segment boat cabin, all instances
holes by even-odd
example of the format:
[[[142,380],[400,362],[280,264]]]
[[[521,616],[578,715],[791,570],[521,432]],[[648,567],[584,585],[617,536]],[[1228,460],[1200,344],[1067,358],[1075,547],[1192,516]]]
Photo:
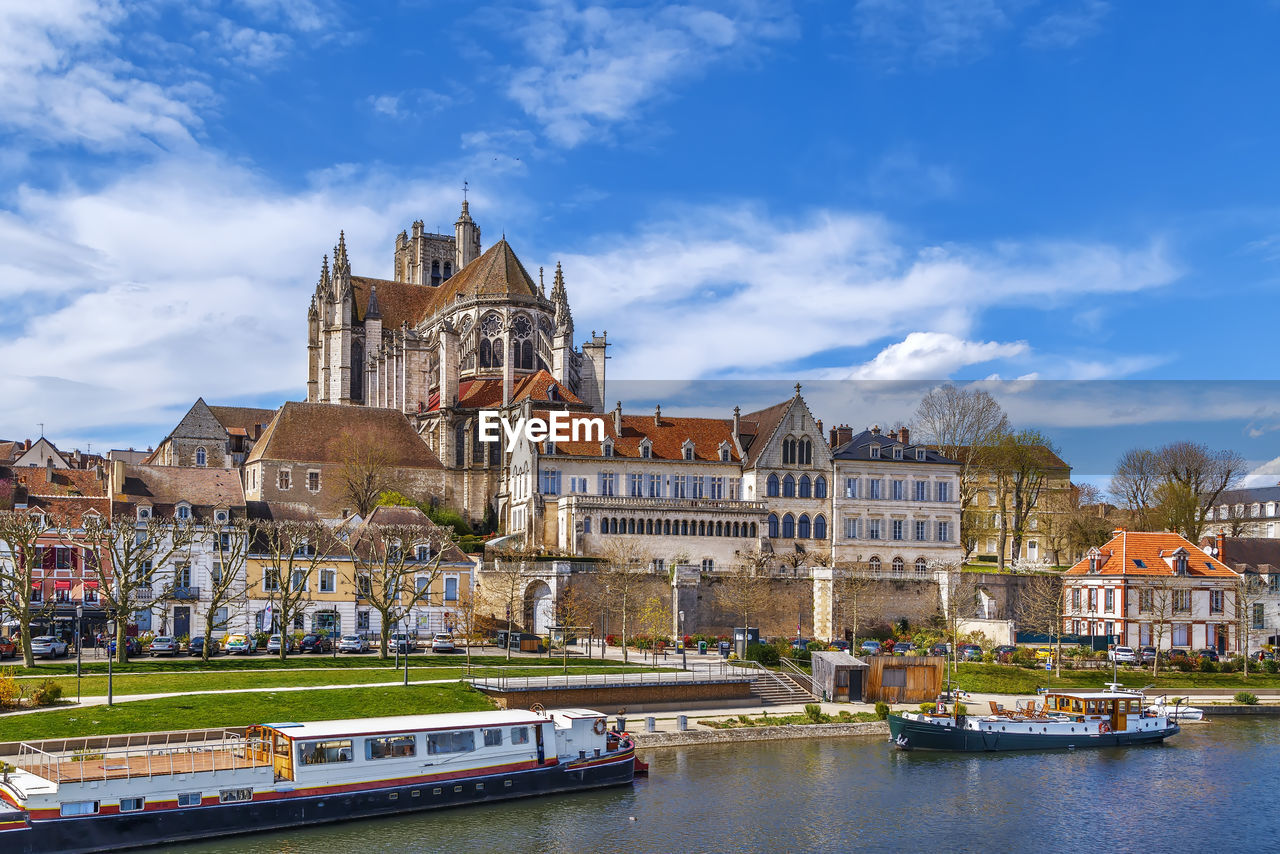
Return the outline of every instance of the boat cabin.
[[[1107,721],[1113,730],[1122,731],[1127,728],[1128,718],[1142,716],[1142,695],[1111,692],[1094,692],[1090,693],[1050,693],[1045,696],[1044,708],[1047,713],[1065,715],[1079,722],[1094,721]]]

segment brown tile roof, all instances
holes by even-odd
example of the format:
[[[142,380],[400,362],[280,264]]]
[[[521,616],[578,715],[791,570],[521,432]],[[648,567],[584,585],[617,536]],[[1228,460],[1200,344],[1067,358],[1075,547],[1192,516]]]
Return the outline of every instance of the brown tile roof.
[[[355,320],[365,321],[371,289],[376,287],[378,304],[384,329],[397,328],[406,323],[412,327],[454,302],[458,294],[475,295],[506,295],[537,296],[537,288],[507,241],[502,239],[456,274],[436,287],[353,275],[351,281],[355,297]]]
[[[1050,470],[1070,470],[1071,466],[1060,458],[1057,454],[1044,445],[1036,445],[1033,451],[1044,468]],[[950,458],[963,464],[971,450],[967,447],[959,447]],[[942,450],[933,445],[924,445],[928,449],[943,454]]]
[[[721,442],[728,444],[731,462],[739,462],[739,456],[732,443],[732,420],[721,419],[663,416],[657,424],[654,415],[623,415],[621,436],[615,432],[613,414],[608,412],[601,415],[576,413],[570,413],[570,423],[580,419],[601,418],[605,426],[605,436],[614,439],[614,457],[639,459],[641,444],[647,437],[652,444],[651,458],[661,460],[683,460],[683,443],[690,438],[694,443],[694,460],[719,461],[719,449]],[[599,457],[601,453],[601,443],[596,441],[556,442],[556,452],[561,455]],[[546,419],[550,416],[545,410],[533,413],[538,417]]]
[[[0,462],[10,461],[16,459],[19,454],[25,450],[24,443],[20,441],[0,441]]]
[[[276,410],[259,408],[232,406],[217,406],[209,405],[209,410],[223,427],[230,433],[239,430],[241,434],[254,435],[260,425],[264,426],[270,422]]]
[[[373,525],[421,527],[430,534],[430,541],[438,545],[444,543],[444,556],[440,563],[449,564],[471,563],[470,559],[450,539],[446,530],[432,521],[423,511],[416,507],[380,505],[375,508],[353,535],[358,539],[367,526]]]
[[[107,486],[104,480],[99,479],[97,469],[54,469],[51,475],[47,467],[20,467],[11,469],[17,482],[30,496],[97,497],[105,497]]]
[[[1168,532],[1136,532],[1118,531],[1112,539],[1099,548],[1103,561],[1098,574],[1104,576],[1172,576],[1175,570],[1165,560],[1181,547],[1188,552],[1188,574],[1193,577],[1236,577],[1236,573],[1225,564],[1203,552],[1199,547],[1177,534]],[[1065,571],[1065,575],[1090,575],[1088,556]]]
[[[107,497],[30,497],[27,506],[32,510],[38,509],[47,514],[50,520],[56,525],[66,525],[79,527],[82,523],[84,515],[90,511],[104,519],[110,515],[111,503]]]
[[[198,520],[204,517],[208,508],[219,506],[234,509],[245,507],[245,498],[238,470],[213,468],[140,465],[127,465],[123,466],[124,480],[122,484],[113,484],[115,508],[117,512],[131,512],[132,507],[144,503],[152,505],[156,516],[166,518],[171,516],[176,505],[184,500],[193,506],[195,516]]]
[[[273,460],[322,463],[341,463],[345,461],[344,446],[348,435],[385,453],[391,465],[404,468],[441,469],[442,465],[402,412],[374,407],[288,402],[279,410],[255,445],[246,462]]]

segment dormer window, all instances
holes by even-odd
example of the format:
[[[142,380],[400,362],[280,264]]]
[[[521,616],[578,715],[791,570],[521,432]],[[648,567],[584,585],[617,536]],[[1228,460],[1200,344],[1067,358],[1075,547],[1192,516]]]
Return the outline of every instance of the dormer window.
[[[718,452],[719,460],[722,462],[729,462],[731,459],[731,450],[727,442],[722,442],[719,447]]]
[[[1188,555],[1185,549],[1180,548],[1174,555],[1173,565],[1175,574],[1182,576],[1187,575],[1189,570],[1188,559]]]
[[[898,460],[903,460],[903,448],[899,445],[894,445],[892,451],[893,459]]]
[[[185,504],[179,504],[176,509],[176,517],[180,520],[188,520],[191,516],[190,506]]]
[[[151,514],[151,508],[148,506],[141,506],[137,508],[137,517],[140,521],[144,521],[150,518]]]
[[[554,441],[547,441],[545,447],[545,455],[555,455],[557,451],[556,445]]]
[[[640,456],[644,459],[652,459],[652,443],[650,439],[646,438],[640,443]]]
[[[1100,573],[1103,561],[1099,549],[1093,548],[1088,553],[1089,566],[1088,571],[1091,575]]]
[[[682,455],[684,460],[691,461],[695,459],[695,447],[692,440],[686,440],[682,446]]]
[[[880,447],[876,444],[872,444],[869,448],[869,457],[872,459],[880,459]]]
[[[926,450],[923,448],[916,448],[916,461],[925,461],[926,457]]]
[[[228,514],[226,510],[217,510],[215,513],[215,521],[221,524],[225,524],[228,520]]]
[[[602,448],[601,452],[604,457],[614,457],[614,442],[610,439],[607,438],[602,444]]]

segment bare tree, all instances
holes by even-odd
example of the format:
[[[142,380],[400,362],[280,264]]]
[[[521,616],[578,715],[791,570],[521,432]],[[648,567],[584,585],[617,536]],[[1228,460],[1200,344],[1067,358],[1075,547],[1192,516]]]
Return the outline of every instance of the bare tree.
[[[1256,632],[1264,627],[1260,618],[1262,610],[1270,597],[1268,586],[1257,572],[1239,572],[1234,580],[1233,591],[1233,603],[1235,620],[1237,624],[1237,640],[1244,659],[1243,677],[1248,678],[1249,654],[1252,639]]]
[[[1151,510],[1156,500],[1156,491],[1160,478],[1160,468],[1158,458],[1152,450],[1144,448],[1134,448],[1125,452],[1117,463],[1109,488],[1112,495],[1133,514],[1138,530],[1149,531],[1152,520]]]
[[[1036,633],[1048,635],[1056,649],[1056,658],[1059,677],[1061,673],[1061,641],[1064,612],[1062,577],[1056,575],[1036,574],[1026,579],[1019,590],[1016,614],[1018,625]]]
[[[960,623],[974,616],[977,591],[977,582],[974,574],[964,572],[961,563],[948,560],[933,560],[928,567],[933,571],[938,587],[938,613],[951,639],[953,664],[957,661],[960,634],[959,629]]]
[[[1188,589],[1188,582],[1180,576],[1168,574],[1141,576],[1142,585],[1137,589],[1139,618],[1146,617],[1150,619],[1152,644],[1158,651],[1152,663],[1152,676],[1159,675],[1159,654],[1167,637],[1172,648],[1172,635],[1175,618],[1181,613],[1178,602]],[[1189,614],[1185,619],[1190,620]]]
[[[370,608],[380,615],[379,650],[381,659],[388,658],[389,639],[393,626],[406,620],[416,600],[428,601],[434,586],[443,573],[441,563],[451,541],[443,529],[429,522],[420,511],[416,511],[422,518],[422,524],[391,524],[365,523],[348,539],[347,547],[351,557],[349,582],[366,600]]]
[[[207,662],[211,653],[213,631],[226,628],[230,621],[231,605],[238,601],[243,611],[248,607],[246,569],[249,546],[249,527],[245,520],[237,519],[224,526],[207,528],[196,535],[209,541],[214,560],[206,597],[201,602],[206,633],[201,658]]]
[[[884,589],[880,578],[871,576],[865,563],[858,563],[843,567],[838,567],[835,582],[835,609],[838,623],[848,623],[852,633],[852,643],[856,644],[861,623],[882,614],[884,598]]]
[[[727,574],[718,579],[719,583],[714,590],[717,603],[738,618],[742,627],[750,627],[752,618],[758,619],[771,602],[770,580],[764,572],[745,566],[741,571]]]
[[[36,598],[34,592],[38,583],[36,571],[40,566],[40,539],[58,535],[46,514],[24,511],[2,511],[0,515],[0,542],[4,547],[4,553],[0,555],[0,614],[9,618],[3,621],[18,623],[24,665],[31,668],[35,663],[31,647],[31,623],[47,611],[49,604],[43,596]]]
[[[603,550],[605,562],[604,579],[613,605],[621,617],[621,642],[624,662],[628,660],[627,643],[629,619],[633,617],[643,583],[652,573],[652,558],[639,539],[625,538],[612,538]]]
[[[555,604],[555,618],[562,631],[562,662],[565,673],[567,671],[568,643],[570,630],[578,630],[588,627],[595,610],[593,601],[579,585],[571,584],[562,590]]]
[[[1157,494],[1161,504],[1162,520],[1169,529],[1177,532],[1192,542],[1198,542],[1204,531],[1208,513],[1223,492],[1240,484],[1248,467],[1241,455],[1231,450],[1214,451],[1202,444],[1178,440],[1156,450],[1160,475],[1160,485]]]
[[[394,470],[389,456],[385,450],[349,433],[344,433],[340,439],[340,456],[342,462],[338,471],[338,475],[343,494],[362,517],[367,516],[378,503],[379,496],[394,489]]]
[[[504,613],[507,626],[506,656],[509,661],[512,657],[512,635],[514,631],[516,609],[521,607],[524,588],[527,579],[523,571],[523,565],[526,554],[517,550],[496,554],[492,561],[479,578],[481,600],[485,609],[492,615],[501,619]]]
[[[942,455],[959,463],[959,494],[961,514],[961,540],[967,561],[977,541],[973,528],[975,521],[969,511],[991,461],[991,457],[998,437],[1009,430],[1008,418],[1000,405],[987,391],[980,389],[962,389],[948,383],[930,391],[917,406],[916,419],[921,438],[936,448]]]
[[[461,630],[466,646],[466,661],[467,673],[470,675],[472,646],[477,637],[479,629],[478,612],[478,598],[474,589],[474,585],[469,585],[466,589],[460,590],[457,601],[454,606],[455,621],[455,630]]]
[[[199,531],[191,520],[163,519],[149,513],[144,519],[120,515],[113,520],[87,516],[84,523],[84,538],[97,556],[91,568],[99,585],[99,596],[104,605],[115,614],[116,659],[122,663],[127,662],[126,637],[128,617],[137,610],[151,608],[158,598],[163,598],[163,579],[175,575],[172,563],[176,558],[187,557]],[[162,586],[159,597],[156,589],[157,583]]]
[[[1045,490],[1048,476],[1047,454],[1054,451],[1050,440],[1038,431],[1023,430],[1016,432],[1008,432],[999,437],[992,458],[995,473],[1000,514],[999,532],[1000,546],[997,564],[1002,571],[1005,567],[1006,543],[1011,540],[1011,552],[1015,561],[1020,557],[1023,539],[1028,532],[1031,516]]]
[[[264,631],[275,633],[274,625],[278,624],[281,637],[279,656],[282,661],[286,660],[289,652],[291,627],[299,615],[304,614],[311,601],[311,580],[317,568],[336,548],[332,531],[318,521],[284,519],[260,523],[254,529],[254,549],[263,555],[262,589],[266,596],[271,621],[263,626]]]

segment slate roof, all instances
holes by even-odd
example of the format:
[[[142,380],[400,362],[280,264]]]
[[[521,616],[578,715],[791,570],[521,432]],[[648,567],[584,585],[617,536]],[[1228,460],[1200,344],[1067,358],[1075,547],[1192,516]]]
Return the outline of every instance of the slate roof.
[[[1274,538],[1242,537],[1223,537],[1222,542],[1222,550],[1219,556],[1223,563],[1234,568],[1246,567],[1251,571],[1257,571],[1258,566],[1269,565],[1280,568],[1280,539]]]
[[[425,285],[353,275],[351,281],[354,294],[355,320],[362,322],[366,319],[371,291],[376,287],[378,308],[384,329],[398,328],[407,323],[411,328],[456,301],[457,295],[498,295],[537,296],[536,285],[506,240],[502,239],[456,274],[436,287]]]
[[[864,430],[833,451],[833,459],[838,460],[854,460],[874,462],[886,462],[906,464],[938,464],[961,465],[956,461],[943,456],[931,447],[923,444],[903,444],[893,437],[870,430]],[[895,445],[902,445],[903,453],[901,460],[894,458],[892,450]],[[921,461],[917,457],[917,449],[925,449],[925,458]],[[880,449],[878,457],[872,457],[870,449],[874,446]]]
[[[443,469],[438,459],[416,432],[404,414],[396,410],[364,406],[287,402],[275,415],[247,458],[246,463],[264,460],[328,463],[345,463],[344,448],[347,436],[352,436],[361,442],[375,447],[386,454],[389,465],[404,468]]]
[[[752,413],[740,416],[739,436],[746,454],[746,465],[752,468],[766,447],[769,440],[796,398],[792,398],[785,401]]]
[[[694,443],[694,460],[719,462],[719,450],[721,443],[728,443],[731,463],[741,460],[732,440],[732,420],[724,419],[662,416],[656,424],[654,415],[623,415],[621,436],[615,431],[613,413],[607,412],[599,415],[570,413],[571,421],[600,417],[604,421],[606,437],[614,440],[614,457],[641,459],[641,444],[647,438],[651,443],[651,458],[658,460],[683,460],[683,443],[690,438]],[[594,441],[556,442],[557,455],[592,457],[600,457],[602,442]],[[548,412],[533,412],[537,417],[548,418]]]
[[[1224,563],[1206,554],[1197,546],[1176,533],[1166,532],[1130,532],[1121,530],[1116,532],[1112,539],[1098,549],[1102,558],[1099,576],[1173,576],[1174,570],[1165,560],[1180,548],[1188,552],[1188,575],[1194,577],[1211,577],[1234,578],[1237,574]],[[1064,572],[1065,575],[1091,575],[1087,556]]]
[[[368,527],[373,525],[421,527],[432,534],[430,541],[436,545],[443,545],[444,555],[440,564],[472,564],[470,558],[449,539],[447,531],[435,523],[416,506],[376,506],[353,535],[358,542]]]
[[[1247,488],[1223,491],[1214,503],[1215,508],[1225,504],[1227,505],[1261,503],[1280,501],[1280,486],[1273,486],[1269,487]]]

